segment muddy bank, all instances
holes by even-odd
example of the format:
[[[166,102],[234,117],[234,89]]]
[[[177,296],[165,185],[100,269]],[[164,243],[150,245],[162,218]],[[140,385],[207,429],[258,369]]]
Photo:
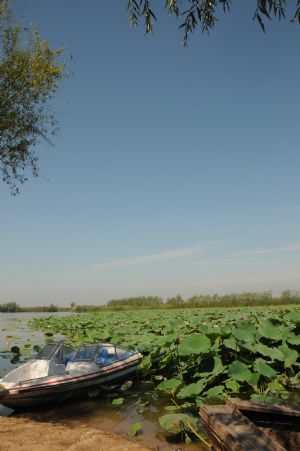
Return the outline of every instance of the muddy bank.
[[[0,451],[61,451],[65,450],[72,451],[81,451],[85,449],[92,451],[150,451],[145,446],[132,442],[121,436],[107,432],[86,427],[82,427],[74,429],[62,425],[42,422],[37,422],[22,418],[14,418],[0,417]]]

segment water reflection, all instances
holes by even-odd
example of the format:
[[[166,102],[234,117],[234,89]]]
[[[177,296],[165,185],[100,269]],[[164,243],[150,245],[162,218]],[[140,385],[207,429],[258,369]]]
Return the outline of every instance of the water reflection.
[[[126,394],[125,402],[121,407],[111,405],[112,398],[118,394],[116,393],[102,394],[102,396],[92,399],[86,398],[76,399],[37,408],[33,411],[29,411],[19,414],[38,421],[52,421],[72,427],[76,428],[81,427],[90,427],[124,435],[131,440],[138,441],[152,449],[163,451],[180,450],[192,451],[207,450],[198,443],[187,445],[184,443],[176,442],[173,435],[167,435],[159,426],[158,418],[166,412],[158,402],[148,397],[148,403],[146,408],[139,403],[140,394],[144,388],[142,385],[134,384],[134,390]],[[141,433],[136,437],[130,436],[130,427],[137,421],[141,422],[142,428]],[[145,403],[145,397],[143,397],[143,403]]]

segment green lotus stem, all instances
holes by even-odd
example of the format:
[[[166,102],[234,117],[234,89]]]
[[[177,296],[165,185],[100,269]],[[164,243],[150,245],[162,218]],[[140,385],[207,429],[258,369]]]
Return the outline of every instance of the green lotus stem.
[[[209,448],[213,447],[211,445],[211,444],[204,439],[191,425],[189,421],[187,421],[187,424],[188,426],[191,430],[200,440],[202,442]]]
[[[171,400],[177,408],[181,408],[180,407],[172,397]]]

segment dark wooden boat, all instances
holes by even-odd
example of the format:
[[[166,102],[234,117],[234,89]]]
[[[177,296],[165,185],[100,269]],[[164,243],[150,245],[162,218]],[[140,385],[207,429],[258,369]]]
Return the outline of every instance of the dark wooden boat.
[[[202,406],[200,409],[200,417],[207,431],[214,450],[219,451],[300,451],[300,410],[291,408],[277,404],[269,404],[261,402],[247,401],[235,398],[228,398],[226,405]]]
[[[35,359],[27,362],[12,370],[0,380],[0,404],[13,408],[30,406],[47,402],[59,400],[84,394],[90,389],[105,385],[115,384],[135,372],[142,358],[141,354],[137,351],[128,350],[108,343],[90,344],[82,345],[77,351],[61,342],[56,343],[48,343],[38,354]]]

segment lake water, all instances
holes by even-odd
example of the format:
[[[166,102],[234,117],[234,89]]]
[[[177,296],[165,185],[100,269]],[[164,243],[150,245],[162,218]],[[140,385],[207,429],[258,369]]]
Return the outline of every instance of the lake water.
[[[76,428],[86,426],[96,428],[123,435],[132,440],[137,441],[155,450],[164,451],[182,450],[186,451],[207,450],[201,443],[187,445],[182,443],[172,443],[172,437],[165,434],[158,424],[158,417],[167,413],[156,399],[146,395],[147,385],[135,383],[130,391],[125,394],[125,403],[121,406],[112,406],[111,401],[113,394],[108,392],[100,397],[90,399],[86,397],[33,408],[24,412],[19,412],[15,415],[34,419],[38,421],[50,421]],[[13,354],[9,351],[13,345],[24,349],[24,345],[43,345],[45,341],[44,333],[40,331],[30,330],[27,322],[34,317],[61,315],[63,313],[0,313],[0,376],[1,378],[8,370],[20,363],[12,361]],[[138,420],[142,426],[142,433],[135,438],[130,435],[130,426]],[[0,406],[0,415],[14,414],[13,410]],[[141,396],[148,402],[147,408],[143,408],[138,401]],[[26,359],[34,355],[32,347],[28,347],[25,355]],[[57,335],[53,339],[59,339],[64,337]]]

